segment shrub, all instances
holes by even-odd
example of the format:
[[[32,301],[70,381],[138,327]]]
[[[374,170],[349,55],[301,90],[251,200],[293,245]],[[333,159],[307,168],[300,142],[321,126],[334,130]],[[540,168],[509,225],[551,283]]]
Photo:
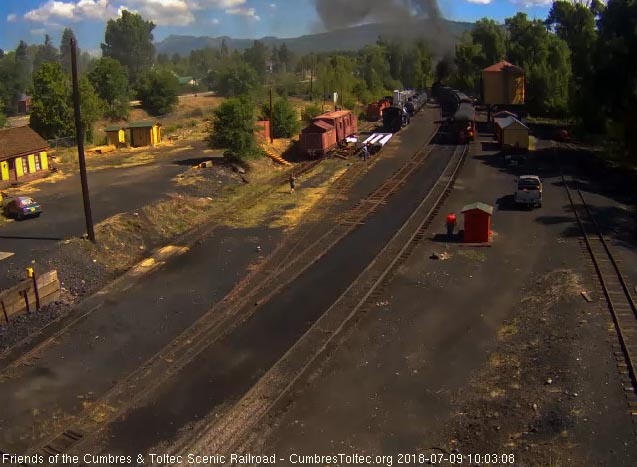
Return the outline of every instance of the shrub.
[[[312,104],[305,107],[302,112],[302,120],[309,123],[314,118],[322,113],[321,107],[317,105],[313,104]]]
[[[255,126],[256,118],[254,105],[250,100],[245,98],[232,98],[225,101],[215,109],[208,139],[209,145],[214,148],[223,148],[228,149],[228,158],[236,158],[240,160],[247,158],[253,157],[259,154],[258,148],[254,138]]]

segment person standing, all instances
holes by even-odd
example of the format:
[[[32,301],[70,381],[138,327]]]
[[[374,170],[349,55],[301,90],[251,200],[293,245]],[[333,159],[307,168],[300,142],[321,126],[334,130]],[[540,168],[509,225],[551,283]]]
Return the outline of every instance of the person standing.
[[[368,145],[366,144],[364,144],[362,150],[362,156],[364,161],[368,161],[367,160],[369,156],[369,152]]]
[[[289,181],[290,187],[290,193],[294,193],[295,191],[296,178],[293,173],[290,173]]]
[[[446,220],[447,234],[449,240],[453,239],[455,226],[456,226],[457,221],[455,213],[454,214],[453,212],[448,215]]]

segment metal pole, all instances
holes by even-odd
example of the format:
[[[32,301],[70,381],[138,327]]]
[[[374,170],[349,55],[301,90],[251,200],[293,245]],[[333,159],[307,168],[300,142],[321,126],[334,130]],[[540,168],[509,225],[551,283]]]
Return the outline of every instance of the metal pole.
[[[273,142],[273,114],[272,93],[272,88],[271,86],[269,91],[270,109],[270,123],[269,127],[270,139],[271,145]]]
[[[75,118],[76,134],[82,191],[84,210],[86,222],[87,234],[90,241],[94,243],[96,242],[93,224],[90,202],[88,185],[84,149],[84,129],[81,121],[80,102],[77,65],[76,39],[72,38],[70,42],[71,50],[72,74],[74,108]]]
[[[313,102],[313,69],[311,69],[310,72],[310,101]]]

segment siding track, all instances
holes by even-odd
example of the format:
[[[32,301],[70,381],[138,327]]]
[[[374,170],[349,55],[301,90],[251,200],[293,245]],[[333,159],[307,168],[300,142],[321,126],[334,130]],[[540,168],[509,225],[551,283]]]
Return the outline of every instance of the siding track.
[[[585,250],[589,255],[598,279],[610,313],[619,345],[614,353],[622,379],[623,387],[634,423],[637,421],[637,309],[633,296],[620,267],[620,261],[616,259],[579,186],[579,182],[574,177],[567,177],[562,173],[562,180],[574,213],[582,233]]]

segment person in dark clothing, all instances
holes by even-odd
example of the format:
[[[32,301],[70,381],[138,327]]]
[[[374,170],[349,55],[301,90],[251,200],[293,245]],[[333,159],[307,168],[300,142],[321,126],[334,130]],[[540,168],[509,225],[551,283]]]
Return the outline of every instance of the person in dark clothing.
[[[290,193],[294,193],[295,191],[296,178],[293,173],[291,173],[289,179],[290,189]]]
[[[453,239],[454,231],[457,222],[456,217],[454,213],[450,213],[447,217],[446,221],[447,233],[448,239]]]
[[[364,161],[368,161],[367,160],[369,156],[369,149],[367,144],[364,144],[362,150],[362,157]]]

